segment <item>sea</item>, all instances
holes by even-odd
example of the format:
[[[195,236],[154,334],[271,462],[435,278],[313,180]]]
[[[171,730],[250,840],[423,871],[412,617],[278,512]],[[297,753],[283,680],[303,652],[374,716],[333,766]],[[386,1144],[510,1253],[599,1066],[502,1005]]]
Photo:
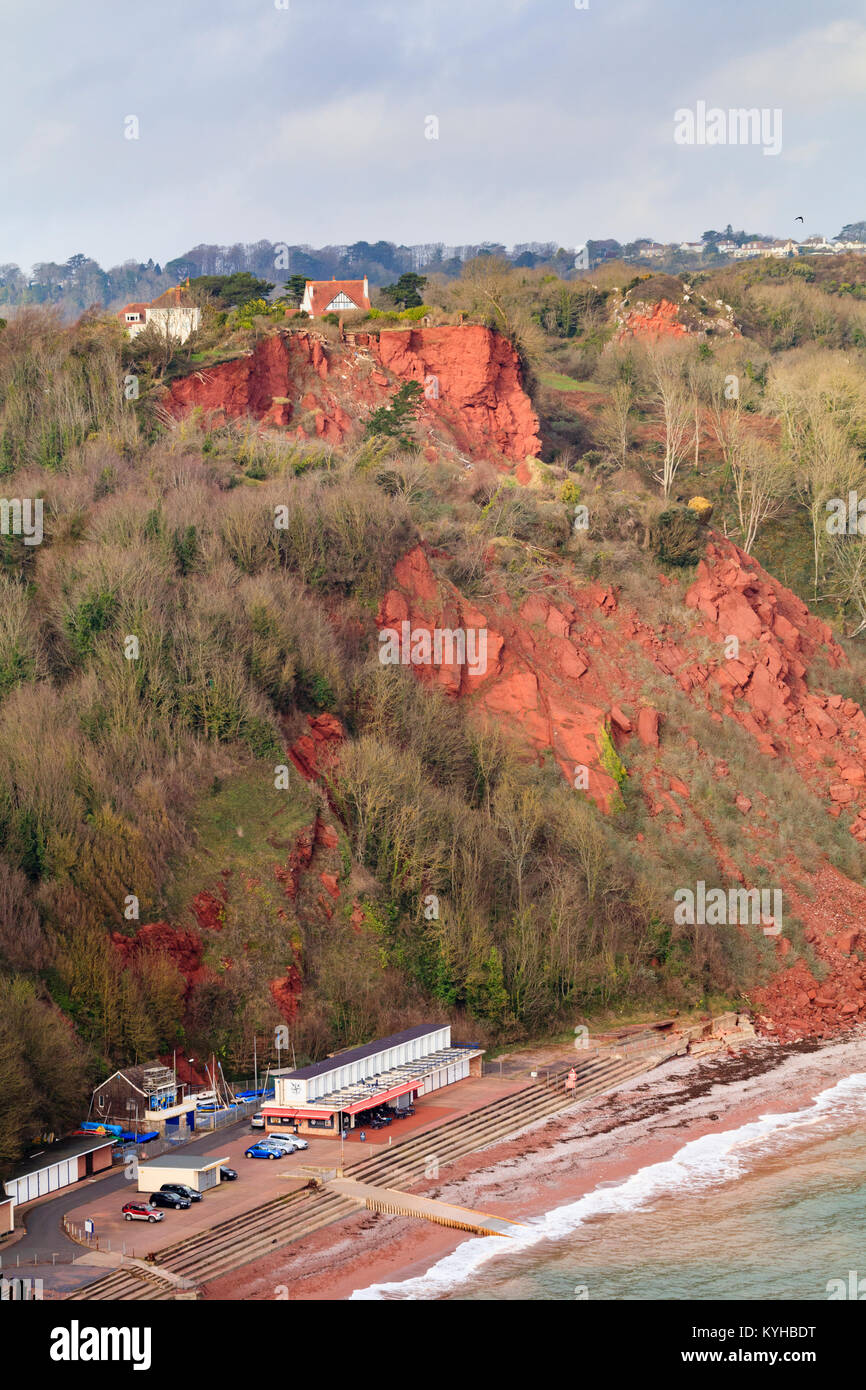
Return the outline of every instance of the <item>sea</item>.
[[[470,1238],[418,1277],[356,1290],[353,1299],[572,1301],[613,1300],[797,1300],[866,1299],[866,1072],[853,1072],[799,1107],[688,1141],[669,1159],[642,1167],[623,1180],[603,1185],[528,1222],[517,1238]]]

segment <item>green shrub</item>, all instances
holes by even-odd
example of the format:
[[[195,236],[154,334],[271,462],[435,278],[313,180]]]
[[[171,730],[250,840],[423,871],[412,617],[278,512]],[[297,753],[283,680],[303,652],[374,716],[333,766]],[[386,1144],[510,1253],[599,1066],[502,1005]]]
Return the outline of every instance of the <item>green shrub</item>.
[[[581,486],[575,479],[568,479],[562,485],[559,492],[559,500],[566,505],[575,505],[580,502],[581,494]]]
[[[413,448],[413,441],[408,432],[414,423],[423,398],[423,388],[420,383],[413,380],[402,383],[392,398],[390,405],[381,407],[372,412],[366,425],[366,438],[371,439],[381,437],[397,439],[401,447],[407,450]]]
[[[65,625],[66,634],[70,642],[75,659],[80,663],[92,653],[96,636],[108,630],[114,621],[118,608],[118,600],[115,593],[107,591],[91,592],[77,603],[66,618]]]
[[[697,564],[706,543],[706,533],[699,518],[687,508],[673,508],[660,514],[651,532],[651,549],[660,561],[677,566],[687,566]]]

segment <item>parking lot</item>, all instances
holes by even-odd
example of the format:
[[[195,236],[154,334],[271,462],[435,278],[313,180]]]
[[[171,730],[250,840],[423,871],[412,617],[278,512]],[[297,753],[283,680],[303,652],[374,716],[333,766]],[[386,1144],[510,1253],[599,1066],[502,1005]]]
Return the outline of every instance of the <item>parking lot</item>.
[[[165,1210],[162,1222],[126,1221],[121,1210],[127,1200],[147,1200],[150,1190],[140,1192],[138,1182],[132,1179],[120,1190],[101,1191],[103,1184],[96,1180],[67,1213],[68,1220],[82,1229],[86,1219],[92,1220],[100,1248],[143,1255],[210,1228],[223,1221],[305,1186],[310,1177],[307,1167],[335,1169],[340,1160],[340,1139],[308,1136],[309,1149],[273,1160],[245,1158],[245,1151],[264,1133],[247,1125],[230,1136],[215,1134],[206,1146],[206,1155],[227,1156],[227,1165],[238,1171],[237,1181],[221,1182],[186,1210]],[[370,1152],[393,1145],[425,1128],[433,1128],[516,1087],[513,1082],[488,1077],[468,1079],[448,1088],[448,1105],[436,1094],[418,1101],[415,1116],[396,1120],[384,1129],[366,1130],[366,1140],[361,1142],[359,1130],[352,1131],[345,1145],[345,1167],[358,1162]],[[140,1171],[147,1172],[146,1161]]]

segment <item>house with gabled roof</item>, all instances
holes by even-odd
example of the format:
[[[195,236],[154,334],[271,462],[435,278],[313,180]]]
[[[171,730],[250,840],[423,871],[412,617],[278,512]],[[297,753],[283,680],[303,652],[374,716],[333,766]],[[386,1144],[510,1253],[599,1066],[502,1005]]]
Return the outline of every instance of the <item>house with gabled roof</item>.
[[[201,308],[191,302],[190,295],[181,285],[169,289],[149,303],[134,303],[126,305],[117,315],[130,337],[134,338],[149,325],[156,325],[164,335],[183,342],[201,326]]]
[[[339,280],[307,281],[300,309],[312,318],[319,317],[327,313],[368,312],[371,308],[368,279],[367,275],[361,280]]]

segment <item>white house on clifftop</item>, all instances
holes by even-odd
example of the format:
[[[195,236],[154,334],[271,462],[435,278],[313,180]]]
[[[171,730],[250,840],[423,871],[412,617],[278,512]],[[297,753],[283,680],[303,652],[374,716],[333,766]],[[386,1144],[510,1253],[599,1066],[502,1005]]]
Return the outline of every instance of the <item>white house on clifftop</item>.
[[[201,325],[201,309],[191,303],[180,285],[168,290],[150,303],[131,303],[119,311],[117,316],[131,337],[135,337],[150,325],[156,325],[162,334],[183,342]]]

